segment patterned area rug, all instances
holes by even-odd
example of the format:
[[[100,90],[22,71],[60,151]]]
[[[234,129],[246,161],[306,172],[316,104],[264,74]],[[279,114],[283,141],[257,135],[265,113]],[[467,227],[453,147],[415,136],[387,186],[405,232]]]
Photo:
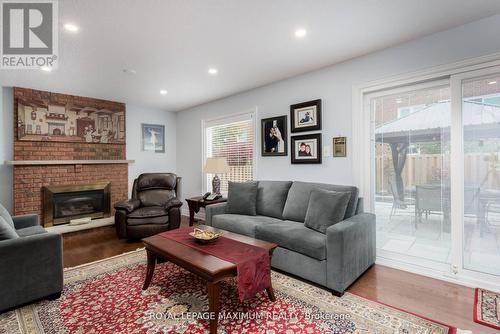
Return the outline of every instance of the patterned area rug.
[[[480,324],[494,328],[500,330],[500,294],[490,291],[478,288],[477,287],[475,291],[474,312],[474,321]]]
[[[170,263],[157,264],[150,288],[146,291],[141,291],[146,265],[146,257],[143,249],[97,262],[70,269],[65,272],[65,285],[62,297],[54,301],[44,301],[9,312],[0,315],[0,333],[145,333],[149,334],[164,333],[207,333],[208,323],[203,318],[208,309],[205,284],[194,275]],[[412,334],[456,334],[457,329],[347,293],[341,298],[334,297],[331,293],[280,273],[272,272],[272,279],[277,299],[274,303],[269,301],[265,292],[243,303],[238,302],[235,280],[223,282],[221,289],[221,316],[217,333],[258,333],[269,334],[316,333],[355,334],[366,333],[389,334],[401,333]]]

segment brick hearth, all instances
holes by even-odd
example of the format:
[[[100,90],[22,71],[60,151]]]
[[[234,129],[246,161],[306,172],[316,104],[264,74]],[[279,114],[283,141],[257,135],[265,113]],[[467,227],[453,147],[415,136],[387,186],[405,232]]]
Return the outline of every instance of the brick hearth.
[[[42,187],[53,185],[85,184],[97,182],[111,182],[111,203],[126,199],[128,194],[128,164],[98,164],[92,165],[76,164],[74,165],[58,165],[14,166],[14,214],[38,213],[42,218]],[[89,106],[95,106],[96,108],[125,109],[125,105],[121,103],[47,92],[21,88],[14,88],[14,154],[14,161],[31,160],[126,160],[126,144],[103,144],[81,143],[51,142],[21,141],[17,139],[17,98],[38,100],[47,99],[54,103],[63,104],[71,103]]]

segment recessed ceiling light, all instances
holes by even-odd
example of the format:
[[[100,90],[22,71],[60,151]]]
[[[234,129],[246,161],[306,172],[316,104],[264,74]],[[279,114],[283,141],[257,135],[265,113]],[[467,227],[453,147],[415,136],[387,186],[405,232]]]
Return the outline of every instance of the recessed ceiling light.
[[[47,72],[51,72],[52,70],[53,69],[47,66],[42,66],[40,69],[43,71]]]
[[[69,23],[65,24],[64,25],[64,29],[70,32],[78,32],[79,28],[79,27],[73,24]]]
[[[160,91],[161,96],[162,95],[166,95],[168,92],[168,91],[163,89],[161,90]]]
[[[215,68],[209,68],[208,71],[208,73],[212,75],[216,75],[218,72],[219,71]]]
[[[493,85],[497,83],[497,81],[492,81],[488,82],[489,85]]]
[[[133,69],[123,69],[123,71],[122,69],[123,73],[134,75],[138,72],[137,71]]]
[[[306,36],[307,34],[307,30],[303,28],[299,28],[295,30],[295,36],[298,38],[302,38]]]

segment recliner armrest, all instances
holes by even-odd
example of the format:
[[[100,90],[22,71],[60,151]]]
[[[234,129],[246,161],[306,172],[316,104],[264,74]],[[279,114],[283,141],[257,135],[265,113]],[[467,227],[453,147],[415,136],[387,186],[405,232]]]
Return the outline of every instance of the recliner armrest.
[[[39,216],[36,214],[25,214],[27,215],[23,215],[13,216],[12,218],[13,222],[16,229],[17,230],[29,227],[40,225],[39,220]]]
[[[129,200],[119,202],[114,205],[114,208],[117,210],[124,210],[128,212],[126,213],[130,213],[137,209],[141,206],[141,202],[137,199],[127,199]]]
[[[170,199],[164,206],[166,210],[169,210],[173,208],[180,207],[181,207],[183,203],[177,198],[175,197],[171,199]]]

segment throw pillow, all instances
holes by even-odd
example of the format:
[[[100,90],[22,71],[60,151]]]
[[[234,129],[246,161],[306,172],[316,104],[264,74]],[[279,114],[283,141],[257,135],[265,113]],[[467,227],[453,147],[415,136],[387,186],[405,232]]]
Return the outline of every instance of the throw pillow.
[[[226,212],[232,214],[237,214],[255,216],[256,214],[256,204],[257,198],[258,182],[247,182],[241,183],[233,182],[229,182],[228,191],[227,207]]]
[[[1,216],[0,217],[0,241],[4,240],[19,238],[19,237],[14,228]]]
[[[322,233],[326,233],[327,228],[343,220],[347,209],[351,194],[347,192],[342,192],[330,191],[322,189],[314,189],[311,193],[305,220],[305,226]]]

